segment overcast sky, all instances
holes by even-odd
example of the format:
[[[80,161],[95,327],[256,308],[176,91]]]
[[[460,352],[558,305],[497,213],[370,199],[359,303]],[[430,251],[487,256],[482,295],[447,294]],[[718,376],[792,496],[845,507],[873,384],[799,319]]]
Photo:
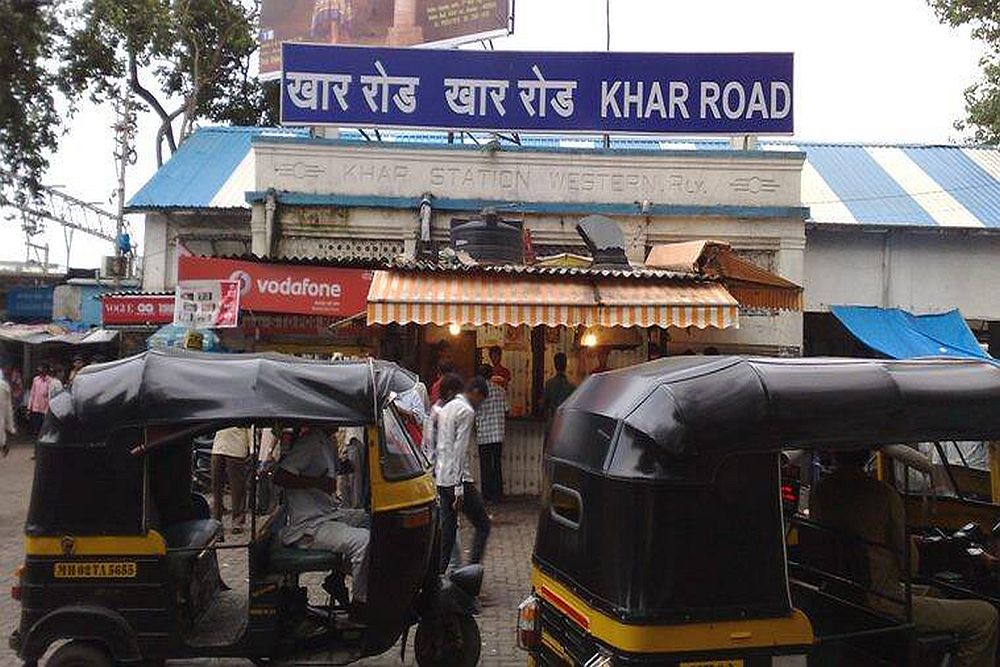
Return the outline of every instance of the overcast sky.
[[[977,78],[982,45],[971,40],[968,29],[956,30],[940,25],[925,0],[757,0],[704,0],[695,3],[676,0],[611,0],[611,49],[617,51],[684,52],[731,51],[790,51],[795,53],[795,137],[803,140],[940,143],[961,141],[952,123],[963,115],[962,91]],[[71,122],[45,181],[81,198],[111,207],[110,198],[116,186],[111,126],[113,119],[109,108],[83,105]],[[516,0],[515,35],[494,41],[497,49],[594,51],[605,49],[605,0]],[[128,173],[128,194],[135,192],[156,170],[152,142],[156,125],[151,113],[140,118],[139,161]],[[110,244],[77,232],[73,238],[71,266],[98,267],[101,256],[112,252]],[[5,222],[0,234],[0,259],[24,260],[24,240],[16,223]],[[62,230],[52,223],[47,233],[51,260],[63,265],[67,258]],[[141,217],[133,216],[133,235],[141,241]]]

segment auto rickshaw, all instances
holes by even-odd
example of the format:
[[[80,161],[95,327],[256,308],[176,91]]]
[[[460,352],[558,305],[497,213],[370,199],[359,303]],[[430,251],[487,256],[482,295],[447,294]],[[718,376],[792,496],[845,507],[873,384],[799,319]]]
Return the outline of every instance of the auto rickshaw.
[[[25,557],[13,594],[21,603],[21,621],[11,638],[11,646],[28,665],[48,654],[48,667],[149,663],[184,657],[247,657],[257,662],[311,657],[327,664],[342,664],[385,651],[417,624],[415,654],[420,665],[475,665],[482,645],[471,611],[483,577],[480,565],[461,568],[444,581],[437,573],[438,528],[435,488],[418,445],[412,441],[404,419],[417,379],[407,371],[384,361],[313,362],[274,355],[221,355],[176,351],[151,351],[138,356],[85,369],[75,379],[72,390],[53,398],[38,444],[35,474],[26,526]],[[259,517],[261,508],[251,509],[248,536],[220,536],[220,523],[209,518],[208,502],[192,491],[191,440],[229,425],[270,425],[278,420],[287,427],[361,427],[360,464],[355,471],[371,516],[367,614],[362,624],[348,618],[344,576],[351,571],[341,554],[285,546],[279,536],[285,515],[283,506]],[[234,553],[246,562],[248,583],[228,589],[220,577],[219,560]],[[333,573],[334,590],[316,600],[299,578]],[[249,496],[254,499],[255,472]]]
[[[807,542],[832,556],[800,563],[787,556],[779,464],[784,450],[801,449],[825,452],[950,439],[1000,440],[1000,367],[987,362],[942,360],[902,362],[852,359],[774,359],[731,357],[678,357],[592,376],[558,409],[545,447],[543,499],[532,563],[532,592],[518,610],[518,643],[529,651],[529,665],[676,665],[706,667],[749,667],[758,665],[913,664],[941,658],[954,650],[954,637],[920,635],[911,621],[910,597],[914,583],[906,573],[904,616],[887,615],[867,607],[863,581],[853,580],[852,557],[866,548],[829,532]],[[813,556],[803,548],[791,556]]]

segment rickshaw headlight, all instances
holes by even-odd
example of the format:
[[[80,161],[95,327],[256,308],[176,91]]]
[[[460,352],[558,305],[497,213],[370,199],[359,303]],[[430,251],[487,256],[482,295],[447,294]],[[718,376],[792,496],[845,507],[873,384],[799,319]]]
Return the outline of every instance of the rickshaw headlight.
[[[526,650],[536,650],[540,643],[539,614],[539,607],[538,600],[534,595],[530,595],[521,602],[518,608],[517,629],[517,643],[519,648]]]

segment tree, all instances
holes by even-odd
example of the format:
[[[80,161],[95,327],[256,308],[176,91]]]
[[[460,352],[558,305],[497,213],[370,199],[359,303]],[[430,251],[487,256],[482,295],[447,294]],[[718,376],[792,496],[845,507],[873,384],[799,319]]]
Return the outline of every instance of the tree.
[[[61,81],[55,58],[61,35],[56,10],[50,5],[28,0],[0,0],[0,79],[3,83],[0,87],[0,201],[17,201],[33,195],[48,164],[47,154],[56,148],[59,134],[60,116],[56,108],[56,97]]]
[[[73,4],[56,0],[0,0],[0,104],[0,203],[33,197],[60,137],[62,126],[79,97],[88,93],[96,103],[120,98],[130,92],[161,119],[154,141],[158,165],[164,161],[164,145],[171,155],[199,120],[248,125],[275,123],[278,117],[275,90],[265,90],[250,71],[251,58],[257,48],[256,33],[260,0],[82,0]]]
[[[276,108],[250,70],[251,57],[257,48],[256,31],[260,1],[222,0],[86,0],[71,18],[63,74],[71,91],[78,94],[88,89],[96,102],[120,95],[125,85],[161,120],[154,142],[158,165],[163,163],[165,145],[172,155],[200,118],[248,126],[276,122]]]
[[[1000,3],[995,0],[929,0],[939,19],[952,27],[971,25],[973,37],[986,42],[987,52],[980,61],[984,77],[964,91],[967,117],[955,123],[958,130],[971,133],[973,140],[990,145],[1000,145]]]

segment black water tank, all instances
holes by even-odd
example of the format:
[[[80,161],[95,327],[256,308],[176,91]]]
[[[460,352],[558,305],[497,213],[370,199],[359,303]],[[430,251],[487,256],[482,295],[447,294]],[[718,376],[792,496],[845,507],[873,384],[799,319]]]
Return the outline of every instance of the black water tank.
[[[473,259],[482,264],[523,264],[523,224],[519,221],[504,221],[496,213],[486,212],[473,219],[453,219],[451,225],[451,244],[454,250],[467,252]]]

